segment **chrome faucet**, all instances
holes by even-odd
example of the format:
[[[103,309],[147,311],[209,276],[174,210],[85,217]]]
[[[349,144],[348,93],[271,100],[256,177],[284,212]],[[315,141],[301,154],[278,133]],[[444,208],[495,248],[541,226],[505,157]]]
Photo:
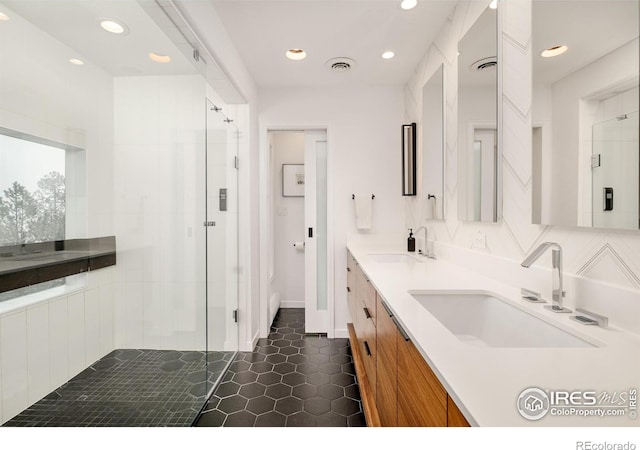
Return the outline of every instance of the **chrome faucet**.
[[[545,306],[545,308],[557,313],[570,313],[571,310],[562,306],[562,301],[566,294],[563,289],[562,266],[562,250],[559,244],[552,242],[544,242],[533,251],[520,265],[528,269],[548,248],[552,248],[552,265],[553,269],[552,274],[552,306]]]
[[[428,250],[428,230],[426,226],[420,226],[415,232],[414,234],[417,234],[420,230],[424,230],[424,248],[423,253],[422,251],[423,256],[433,259],[436,259],[436,256]]]

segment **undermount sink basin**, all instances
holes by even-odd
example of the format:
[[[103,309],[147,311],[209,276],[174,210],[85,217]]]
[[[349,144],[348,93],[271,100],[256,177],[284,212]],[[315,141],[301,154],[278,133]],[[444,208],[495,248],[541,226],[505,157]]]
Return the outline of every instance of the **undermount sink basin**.
[[[410,263],[423,262],[416,256],[411,255],[404,253],[369,253],[368,255],[370,259],[374,262],[383,263]]]
[[[487,293],[432,293],[417,291],[408,292],[443,325],[460,340],[471,345],[486,347],[504,348],[513,347],[542,348],[569,348],[594,347],[596,346],[503,301]]]

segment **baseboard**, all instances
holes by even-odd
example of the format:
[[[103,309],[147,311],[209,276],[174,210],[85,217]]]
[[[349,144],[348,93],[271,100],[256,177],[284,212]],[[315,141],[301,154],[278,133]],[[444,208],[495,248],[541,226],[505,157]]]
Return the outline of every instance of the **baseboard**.
[[[335,329],[334,332],[334,337],[337,338],[349,338],[349,333],[348,329]]]
[[[245,349],[239,349],[242,351],[248,351],[250,352],[254,350],[257,344],[257,342],[259,338],[259,331],[257,331],[251,340],[246,343],[248,347]]]
[[[347,324],[349,332],[350,343],[355,369],[357,381],[359,386],[363,410],[365,416],[365,420],[368,427],[380,427],[381,424],[375,401],[375,386],[371,386],[367,376],[362,354],[352,322]]]
[[[304,301],[281,301],[280,306],[280,308],[303,308],[306,306],[305,305]]]

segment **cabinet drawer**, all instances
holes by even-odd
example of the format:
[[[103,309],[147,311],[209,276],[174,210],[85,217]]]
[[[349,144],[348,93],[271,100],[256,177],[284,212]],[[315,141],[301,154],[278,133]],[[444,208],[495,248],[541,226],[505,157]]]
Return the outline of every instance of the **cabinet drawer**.
[[[377,348],[376,341],[376,331],[371,319],[366,317],[363,303],[358,302],[358,307],[356,311],[356,321],[355,326],[358,344],[364,367],[369,384],[369,388],[375,399],[376,377],[376,352]]]
[[[378,295],[377,300],[378,303],[377,308],[378,314],[376,330],[376,342],[377,346],[376,353],[377,360],[376,389],[376,403],[381,425],[393,427],[397,426],[397,347],[398,331],[391,317],[382,304],[382,300]]]
[[[356,323],[357,294],[356,293],[356,269],[357,265],[351,253],[347,251],[347,299],[348,307],[352,323]]]
[[[366,307],[375,327],[376,319],[376,292],[374,288],[360,268],[358,267],[356,271],[356,293],[359,300]]]

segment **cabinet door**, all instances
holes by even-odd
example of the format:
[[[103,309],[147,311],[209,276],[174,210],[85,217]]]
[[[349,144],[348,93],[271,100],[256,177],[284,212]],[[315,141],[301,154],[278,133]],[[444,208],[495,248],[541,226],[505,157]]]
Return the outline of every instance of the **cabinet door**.
[[[447,393],[431,369],[411,341],[406,339],[398,333],[397,345],[398,357],[398,426],[434,426],[443,427],[447,426]]]
[[[354,259],[350,252],[347,252],[347,295],[348,307],[352,323],[356,323],[357,294],[356,293],[356,270],[357,264]]]
[[[376,400],[377,408],[382,426],[397,426],[397,347],[398,331],[391,317],[391,311],[387,309],[381,298],[377,295],[377,309],[378,313],[377,320],[377,349]]]
[[[358,302],[356,328],[357,338],[369,386],[373,398],[375,401],[376,389],[376,331],[370,317],[366,313],[366,307],[360,302]]]
[[[457,406],[450,396],[447,396],[447,427],[469,427],[470,425]]]

